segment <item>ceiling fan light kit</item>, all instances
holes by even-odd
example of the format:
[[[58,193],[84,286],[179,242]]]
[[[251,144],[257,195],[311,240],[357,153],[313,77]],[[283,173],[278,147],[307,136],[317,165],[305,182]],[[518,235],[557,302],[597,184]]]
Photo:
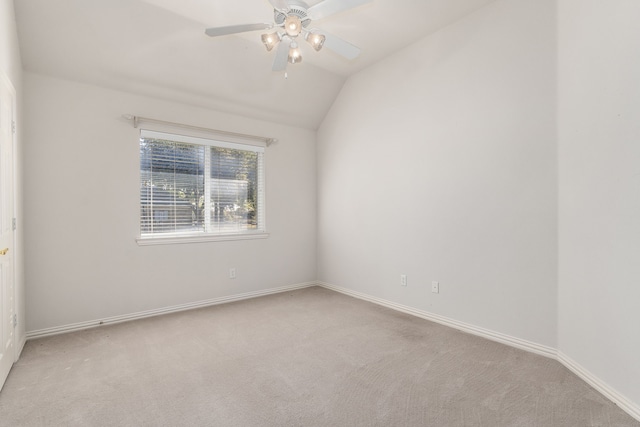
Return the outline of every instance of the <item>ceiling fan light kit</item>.
[[[374,0],[325,0],[309,8],[304,1],[296,0],[269,0],[274,8],[274,24],[261,23],[209,28],[204,32],[208,35],[214,37],[251,31],[278,28],[275,32],[262,34],[261,40],[267,51],[273,50],[275,46],[279,44],[272,69],[276,71],[286,71],[287,63],[296,64],[302,61],[302,55],[296,39],[301,35],[311,46],[316,51],[320,51],[325,45],[331,50],[349,60],[356,58],[360,54],[360,49],[340,38],[316,29],[306,30],[313,20],[321,19],[372,1]]]

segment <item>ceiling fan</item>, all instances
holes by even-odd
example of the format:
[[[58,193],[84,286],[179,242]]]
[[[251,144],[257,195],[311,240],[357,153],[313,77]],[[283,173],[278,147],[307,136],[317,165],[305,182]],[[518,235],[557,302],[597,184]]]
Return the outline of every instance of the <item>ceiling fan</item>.
[[[259,30],[270,30],[275,28],[275,32],[262,34],[261,40],[269,52],[278,44],[272,70],[277,71],[285,71],[288,63],[295,64],[302,61],[302,57],[298,43],[299,38],[304,38],[317,52],[324,46],[349,60],[354,59],[360,54],[361,50],[352,44],[336,36],[315,28],[309,28],[312,22],[332,15],[374,1],[372,0],[324,0],[310,7],[303,0],[269,0],[274,9],[274,23],[266,23],[246,24],[209,28],[204,32],[209,36],[214,37]]]

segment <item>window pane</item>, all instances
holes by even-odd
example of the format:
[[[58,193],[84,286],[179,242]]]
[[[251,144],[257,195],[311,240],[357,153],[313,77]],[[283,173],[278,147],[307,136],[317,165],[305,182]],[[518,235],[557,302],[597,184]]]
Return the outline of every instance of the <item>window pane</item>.
[[[204,147],[194,145],[155,139],[140,139],[141,177],[140,195],[141,207],[141,234],[176,232],[204,232],[203,208],[204,200]]]
[[[258,189],[258,159],[261,154],[251,151],[236,150],[227,148],[211,147],[211,227],[214,232],[237,232],[257,229]]]

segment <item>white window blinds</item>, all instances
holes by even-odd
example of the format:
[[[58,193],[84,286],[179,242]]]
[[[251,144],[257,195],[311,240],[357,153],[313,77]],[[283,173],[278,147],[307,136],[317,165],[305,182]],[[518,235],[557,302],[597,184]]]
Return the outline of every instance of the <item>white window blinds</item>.
[[[264,148],[262,147],[154,131],[141,130],[140,143],[140,229],[142,238],[173,236],[223,235],[265,232],[264,203]]]

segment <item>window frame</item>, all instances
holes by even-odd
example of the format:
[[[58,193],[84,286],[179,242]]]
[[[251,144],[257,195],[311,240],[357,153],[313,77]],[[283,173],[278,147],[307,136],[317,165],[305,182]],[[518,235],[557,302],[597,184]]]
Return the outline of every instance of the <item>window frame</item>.
[[[241,142],[225,141],[219,138],[196,136],[170,131],[160,131],[141,127],[138,141],[138,145],[144,139],[156,139],[188,144],[206,148],[213,147],[261,153],[261,159],[258,166],[258,175],[257,202],[259,211],[258,216],[258,229],[232,232],[195,232],[191,231],[183,232],[170,232],[153,234],[149,233],[142,233],[142,218],[140,214],[142,206],[142,198],[138,192],[138,235],[135,240],[139,246],[171,244],[181,244],[207,242],[264,239],[270,237],[266,227],[266,173],[265,169],[266,157],[266,145],[252,144],[245,144]],[[138,187],[140,184],[142,175],[141,156],[139,162]],[[205,176],[211,173],[209,168],[204,171]]]

